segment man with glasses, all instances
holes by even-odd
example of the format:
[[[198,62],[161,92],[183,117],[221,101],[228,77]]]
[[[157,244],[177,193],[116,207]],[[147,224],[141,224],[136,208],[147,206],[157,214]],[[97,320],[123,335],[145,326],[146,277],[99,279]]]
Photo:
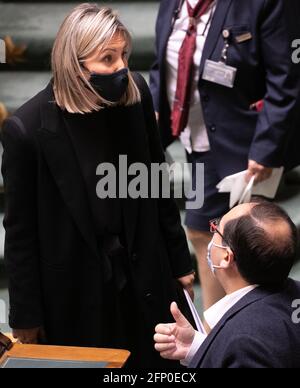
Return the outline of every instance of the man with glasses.
[[[297,248],[297,229],[285,212],[275,204],[264,202],[241,205],[233,209],[220,220],[214,220],[209,224],[213,237],[208,247],[207,259],[209,268],[226,292],[226,296],[203,313],[211,331],[208,335],[195,331],[179,310],[175,302],[170,307],[176,323],[161,324],[156,327],[155,346],[163,358],[180,360],[185,366],[205,368],[271,368],[300,367],[300,325],[293,321],[293,302],[300,298],[300,283],[289,279],[288,276],[295,260]]]

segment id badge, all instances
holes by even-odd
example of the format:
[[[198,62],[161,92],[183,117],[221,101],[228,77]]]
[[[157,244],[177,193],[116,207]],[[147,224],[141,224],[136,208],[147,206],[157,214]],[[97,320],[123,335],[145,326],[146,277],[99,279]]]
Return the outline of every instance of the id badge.
[[[217,62],[210,60],[206,60],[202,78],[207,81],[209,81],[226,87],[233,88],[237,72],[237,68],[229,66],[222,62]]]

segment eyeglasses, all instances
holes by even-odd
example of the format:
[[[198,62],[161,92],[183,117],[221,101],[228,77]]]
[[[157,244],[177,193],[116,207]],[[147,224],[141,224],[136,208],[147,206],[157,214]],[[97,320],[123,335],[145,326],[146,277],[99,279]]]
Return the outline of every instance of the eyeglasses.
[[[220,235],[222,239],[231,250],[230,246],[224,237],[222,233],[218,230],[222,218],[217,218],[210,221],[209,220],[210,232],[213,234],[219,234],[219,237]]]
[[[215,219],[214,219],[210,221],[209,220],[210,232],[213,234],[217,233],[224,239],[223,235],[222,234],[218,229],[221,221],[221,218],[217,218]]]

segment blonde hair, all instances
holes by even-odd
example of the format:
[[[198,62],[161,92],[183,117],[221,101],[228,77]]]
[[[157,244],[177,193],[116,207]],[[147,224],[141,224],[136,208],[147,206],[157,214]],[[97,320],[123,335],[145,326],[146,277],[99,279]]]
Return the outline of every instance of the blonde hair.
[[[132,46],[132,40],[129,32],[121,22],[115,12],[109,8],[101,8],[96,4],[85,3],[76,7],[65,19],[60,28],[54,43],[51,60],[52,64],[54,94],[57,105],[71,113],[86,113],[103,108],[103,105],[109,106],[116,105],[100,97],[89,81],[89,74],[83,69],[82,64],[85,60],[97,50],[101,50],[108,45],[115,34],[120,34],[126,41],[130,53]],[[125,105],[132,105],[141,101],[140,92],[129,70],[129,84],[126,92],[118,104]]]

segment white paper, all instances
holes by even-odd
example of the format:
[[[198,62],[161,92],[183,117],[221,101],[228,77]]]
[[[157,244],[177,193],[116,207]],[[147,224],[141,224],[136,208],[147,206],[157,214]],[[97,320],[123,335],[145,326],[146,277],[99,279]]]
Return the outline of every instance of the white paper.
[[[250,180],[243,193],[239,200],[239,204],[245,203],[249,203],[251,200],[253,189],[254,188],[255,176],[253,176]]]
[[[283,167],[279,168],[274,168],[271,177],[264,181],[256,184],[254,184],[254,176],[248,184],[246,181],[247,170],[238,173],[224,178],[217,186],[220,193],[230,193],[230,209],[238,203],[246,203],[251,201],[252,195],[260,195],[270,199],[274,199],[276,195],[283,173],[284,169]]]
[[[189,306],[193,316],[197,329],[200,333],[207,335],[207,334],[204,327],[200,317],[199,316],[196,308],[190,297],[190,296],[186,289],[184,289],[184,293]]]

